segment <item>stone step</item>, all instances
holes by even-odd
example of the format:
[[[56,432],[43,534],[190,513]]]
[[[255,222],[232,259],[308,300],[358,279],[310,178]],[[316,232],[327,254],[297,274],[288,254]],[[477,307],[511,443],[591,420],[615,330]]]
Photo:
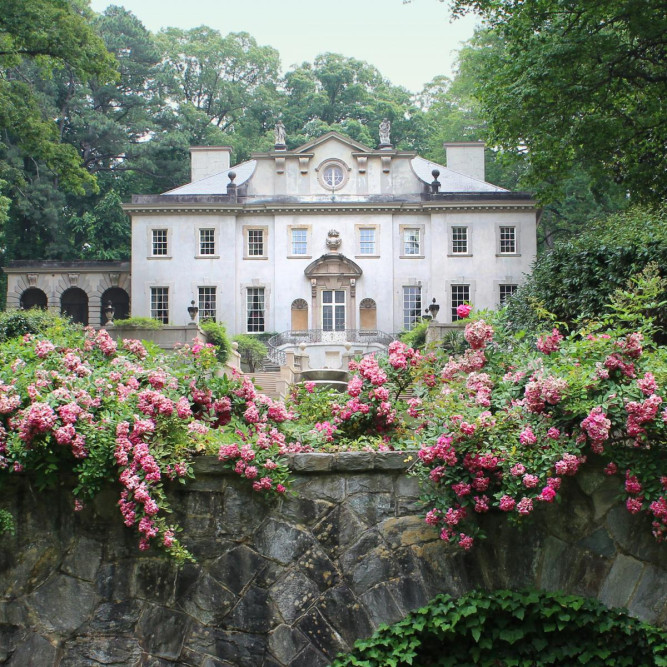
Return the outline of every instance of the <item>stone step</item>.
[[[273,361],[267,356],[262,360],[261,366],[262,372],[280,372],[280,365]]]
[[[260,390],[263,393],[274,399],[278,399],[279,397],[276,387],[276,384],[280,377],[279,372],[269,372],[259,371],[257,372],[247,374],[253,381]]]

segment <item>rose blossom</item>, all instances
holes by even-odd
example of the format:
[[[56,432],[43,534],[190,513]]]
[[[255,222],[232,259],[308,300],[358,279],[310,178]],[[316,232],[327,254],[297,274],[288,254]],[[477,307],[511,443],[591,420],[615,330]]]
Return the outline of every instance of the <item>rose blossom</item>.
[[[464,319],[468,317],[472,309],[471,305],[465,304],[459,304],[456,309],[457,315],[460,319]]]
[[[460,533],[459,538],[459,544],[463,549],[467,551],[471,549],[474,541],[473,537],[467,535],[463,533]]]
[[[515,499],[508,495],[504,495],[500,500],[499,504],[499,508],[503,511],[507,512],[511,511],[515,508],[516,504]]]
[[[523,445],[531,445],[536,443],[537,439],[532,430],[529,424],[523,430],[520,435],[519,441]]]
[[[527,515],[531,513],[533,509],[532,499],[527,497],[523,497],[517,505],[517,510],[520,515]]]
[[[540,496],[539,495],[538,499],[550,503],[555,499],[556,495],[556,490],[551,486],[547,486],[542,489]]]
[[[551,334],[539,337],[536,344],[539,351],[547,355],[558,350],[563,337],[560,333],[557,328],[554,328]]]

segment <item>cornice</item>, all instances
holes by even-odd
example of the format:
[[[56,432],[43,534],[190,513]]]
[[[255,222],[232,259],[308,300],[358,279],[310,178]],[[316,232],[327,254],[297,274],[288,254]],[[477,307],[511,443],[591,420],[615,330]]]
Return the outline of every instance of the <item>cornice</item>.
[[[126,204],[122,207],[127,213],[135,215],[177,215],[182,214],[251,216],[281,214],[311,214],[326,215],[388,213],[432,213],[458,211],[490,211],[537,210],[536,203],[531,200],[512,200],[504,202],[495,201],[473,202],[435,202],[431,201],[417,202],[353,203],[320,202],[316,203],[285,203],[233,205],[229,204],[194,203],[166,204]]]

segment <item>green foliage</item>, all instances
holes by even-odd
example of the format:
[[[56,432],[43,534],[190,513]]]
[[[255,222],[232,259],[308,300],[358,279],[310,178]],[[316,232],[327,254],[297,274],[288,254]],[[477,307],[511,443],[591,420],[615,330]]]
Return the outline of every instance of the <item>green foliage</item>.
[[[437,77],[427,85],[417,99],[423,111],[426,143],[424,153],[427,158],[446,165],[446,152],[442,142],[487,140],[486,161],[486,180],[512,190],[535,189],[535,185],[525,178],[528,166],[525,160],[516,158],[512,151],[505,150],[490,139],[491,133],[481,100],[480,75],[488,61],[501,58],[505,45],[504,37],[496,31],[478,30],[472,38],[458,51],[455,78]],[[559,187],[543,210],[538,228],[538,249],[552,247],[556,239],[576,235],[591,220],[604,214],[622,209],[628,204],[627,192],[607,178],[600,184],[578,163],[561,176]]]
[[[667,187],[664,145],[667,139],[663,101],[667,95],[665,35],[667,31],[667,14],[659,3],[624,0],[584,3],[564,3],[557,0],[541,0],[537,2],[498,2],[494,0],[452,0],[456,13],[477,12],[485,19],[501,48],[482,53],[477,73],[482,114],[489,126],[488,140],[527,165],[526,181],[536,188],[543,202],[557,197],[563,183],[573,169],[581,166],[604,191],[607,181],[621,183],[636,202],[662,202]]]
[[[71,326],[68,321],[50,311],[35,309],[29,310],[11,310],[0,313],[0,342],[4,342],[10,339],[28,334],[43,334],[54,327]]]
[[[423,349],[426,344],[426,335],[429,324],[429,320],[423,320],[415,325],[411,330],[402,332],[398,338],[409,347],[416,349]]]
[[[125,214],[121,208],[121,200],[117,192],[111,191],[104,195],[92,210],[84,212],[81,216],[76,215],[69,219],[68,224],[71,230],[71,235],[67,240],[70,247],[79,251],[81,258],[92,260],[130,260],[131,231]],[[61,257],[67,254],[69,248],[64,248],[60,254]]]
[[[463,354],[467,345],[463,333],[463,329],[451,330],[445,331],[440,345],[443,351],[447,354]]]
[[[39,76],[50,78],[58,70],[67,71],[70,77],[82,79],[97,77],[103,80],[113,80],[116,76],[114,59],[107,51],[103,42],[89,24],[90,12],[77,3],[66,0],[6,0],[0,18],[0,67],[4,73],[0,80],[0,126],[5,130],[2,149],[11,144],[17,146],[25,157],[41,162],[60,179],[61,187],[83,195],[85,188],[95,188],[95,179],[83,168],[75,147],[61,141],[60,128],[42,106],[42,99],[32,85],[15,74],[27,63]],[[0,168],[6,172],[7,153],[0,156]]]
[[[162,70],[159,76],[168,101],[176,113],[174,120],[189,139],[189,144],[203,144],[212,145],[230,143],[239,159],[248,159],[248,137],[254,136],[256,142],[275,122],[278,99],[276,84],[279,78],[279,54],[271,47],[258,45],[255,39],[247,33],[231,33],[225,37],[207,25],[187,30],[168,27],[157,34],[156,43],[162,54]]]
[[[254,372],[261,364],[266,356],[268,350],[266,345],[252,335],[244,334],[238,334],[232,340],[238,344],[238,352],[241,356],[241,362],[249,368],[250,372]]]
[[[114,324],[119,327],[135,329],[142,329],[157,330],[161,329],[165,326],[161,321],[148,317],[132,317],[125,319],[114,320]]]
[[[227,360],[231,349],[231,344],[224,325],[209,319],[210,320],[203,320],[200,324],[200,328],[206,335],[207,341],[215,346],[216,352],[216,357],[220,363],[224,364]]]
[[[538,257],[529,276],[509,302],[506,311],[508,320],[514,329],[537,329],[540,325],[540,308],[547,308],[557,320],[571,325],[578,319],[595,319],[601,317],[615,290],[625,287],[627,281],[644,270],[649,263],[656,262],[663,275],[667,262],[667,208],[663,207],[655,209],[634,208],[590,224],[577,237],[565,242],[557,243],[552,250]],[[664,304],[656,307],[657,325],[664,330],[667,325],[667,308]],[[665,301],[667,294],[663,294],[660,299]]]
[[[10,512],[4,509],[0,509],[0,535],[6,534],[13,535],[15,534],[15,524],[14,519]]]
[[[667,665],[667,632],[640,622],[620,610],[610,610],[595,600],[569,595],[528,590],[519,592],[501,590],[496,592],[474,591],[456,599],[448,595],[439,595],[429,603],[390,627],[383,626],[369,639],[357,641],[353,652],[345,656],[338,656],[331,667],[396,667],[408,665],[437,665],[443,667],[494,667],[501,665],[524,667],[535,665],[575,665],[608,666]]]
[[[422,115],[408,91],[387,81],[375,67],[363,61],[333,53],[325,53],[316,57],[313,63],[304,63],[285,74],[285,87],[287,92],[283,114],[289,147],[293,147],[329,130],[335,130],[374,148],[378,142],[378,127],[383,118],[388,118],[392,123],[392,143],[398,147],[420,150],[425,146],[425,127],[421,120]]]

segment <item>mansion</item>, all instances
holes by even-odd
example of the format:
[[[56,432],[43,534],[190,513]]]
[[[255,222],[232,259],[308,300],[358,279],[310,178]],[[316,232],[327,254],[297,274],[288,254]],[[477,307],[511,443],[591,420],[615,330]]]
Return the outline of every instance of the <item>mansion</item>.
[[[4,269],[8,276],[7,307],[53,307],[86,324],[104,325],[111,302],[116,318],[145,315],[176,326],[191,322],[193,300],[200,319],[211,318],[225,324],[229,334],[317,330],[326,332],[365,331],[397,332],[413,327],[433,299],[440,305],[439,322],[456,321],[456,306],[467,301],[480,308],[495,308],[511,295],[529,271],[536,254],[537,206],[528,194],[509,191],[485,182],[483,143],[447,143],[447,166],[435,164],[409,151],[395,150],[386,132],[376,150],[332,131],[295,149],[287,150],[277,129],[275,150],[252,154],[252,159],[232,167],[229,146],[191,147],[191,182],[160,195],[136,195],[123,207],[132,219],[132,262],[12,262]]]

